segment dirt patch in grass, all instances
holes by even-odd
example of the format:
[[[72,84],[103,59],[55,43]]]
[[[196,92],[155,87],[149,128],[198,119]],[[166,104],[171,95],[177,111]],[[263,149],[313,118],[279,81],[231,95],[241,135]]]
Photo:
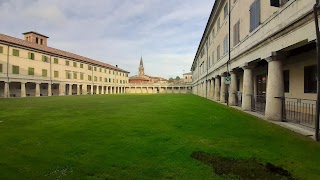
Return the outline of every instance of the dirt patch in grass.
[[[197,152],[193,152],[191,156],[192,158],[200,161],[212,167],[215,174],[222,176],[229,176],[244,179],[270,179],[274,180],[281,179],[286,179],[291,180],[296,179],[291,174],[291,173],[284,169],[276,166],[270,163],[264,164],[259,162],[255,159],[242,160],[240,159],[229,158],[218,156],[220,155],[206,153],[206,152],[199,151]]]

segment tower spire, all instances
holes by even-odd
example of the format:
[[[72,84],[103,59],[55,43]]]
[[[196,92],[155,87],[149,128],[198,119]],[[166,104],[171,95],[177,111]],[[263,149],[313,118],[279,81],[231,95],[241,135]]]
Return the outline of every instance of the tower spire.
[[[139,70],[139,76],[144,76],[144,69],[142,56],[141,56]]]

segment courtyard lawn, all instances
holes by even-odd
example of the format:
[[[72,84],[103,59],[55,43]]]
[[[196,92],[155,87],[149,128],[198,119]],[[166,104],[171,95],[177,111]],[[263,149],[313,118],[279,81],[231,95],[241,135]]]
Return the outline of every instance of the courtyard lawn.
[[[0,179],[219,179],[232,178],[228,176],[219,176],[214,173],[213,168],[191,157],[192,153],[199,151],[237,159],[255,159],[262,163],[270,163],[288,170],[295,178],[310,179],[320,179],[320,144],[312,140],[239,111],[193,95],[167,94],[169,95],[108,95],[57,97],[14,99],[0,99]]]

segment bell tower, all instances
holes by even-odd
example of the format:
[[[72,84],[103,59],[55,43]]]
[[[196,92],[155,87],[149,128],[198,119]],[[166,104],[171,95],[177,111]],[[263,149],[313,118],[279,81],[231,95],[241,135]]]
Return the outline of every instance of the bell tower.
[[[144,76],[144,69],[142,57],[141,57],[140,61],[139,70],[139,76]]]

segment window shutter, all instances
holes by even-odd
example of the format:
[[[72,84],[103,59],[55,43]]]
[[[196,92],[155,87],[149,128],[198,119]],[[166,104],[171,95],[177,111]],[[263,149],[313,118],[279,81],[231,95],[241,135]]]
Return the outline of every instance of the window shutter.
[[[250,32],[251,32],[260,25],[260,0],[255,0],[250,7]]]

